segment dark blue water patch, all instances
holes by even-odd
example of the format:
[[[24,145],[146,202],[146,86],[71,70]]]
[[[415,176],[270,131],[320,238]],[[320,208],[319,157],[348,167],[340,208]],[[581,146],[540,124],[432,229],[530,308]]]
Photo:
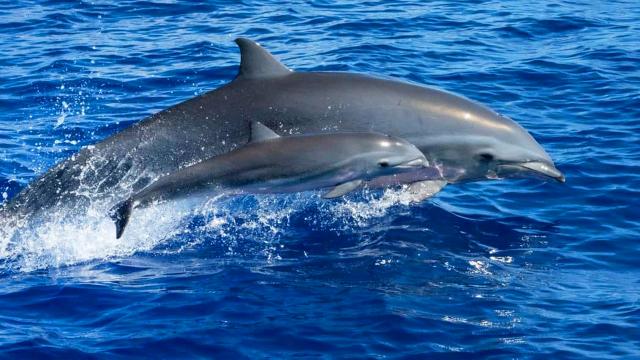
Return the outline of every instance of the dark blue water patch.
[[[355,194],[337,202],[322,202],[317,194],[228,199],[184,219],[165,231],[161,212],[139,239],[114,242],[111,224],[96,226],[68,221],[63,229],[45,229],[14,244],[0,238],[0,353],[7,358],[126,358],[130,357],[231,358],[483,358],[640,358],[639,309],[639,220],[636,209],[640,182],[640,69],[638,8],[634,2],[595,3],[563,2],[527,4],[388,1],[348,2],[295,2],[283,5],[248,2],[133,2],[107,3],[42,1],[0,4],[0,90],[0,194],[5,203],[51,165],[155,112],[226,83],[235,77],[239,58],[233,39],[239,35],[256,39],[293,69],[368,73],[437,86],[477,100],[521,123],[545,148],[568,178],[565,185],[530,179],[450,185],[432,201],[412,206],[387,201],[382,193]]]
[[[530,33],[522,29],[509,25],[497,29],[498,33],[499,31],[503,36],[504,37],[511,37],[519,39],[528,39],[533,37],[534,36]]]

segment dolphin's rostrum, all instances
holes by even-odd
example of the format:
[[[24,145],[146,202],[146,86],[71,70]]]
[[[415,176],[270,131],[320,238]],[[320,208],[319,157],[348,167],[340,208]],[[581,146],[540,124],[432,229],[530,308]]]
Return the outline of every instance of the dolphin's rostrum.
[[[425,156],[413,145],[402,139],[375,133],[331,133],[282,137],[258,122],[253,122],[249,143],[235,150],[206,160],[163,177],[113,208],[112,217],[116,224],[116,237],[121,237],[133,208],[144,207],[154,203],[205,193],[219,192],[230,193],[272,193],[302,191],[323,188],[334,188],[323,196],[329,198],[341,196],[359,187],[363,182],[383,176],[388,176],[418,169],[426,164]]]

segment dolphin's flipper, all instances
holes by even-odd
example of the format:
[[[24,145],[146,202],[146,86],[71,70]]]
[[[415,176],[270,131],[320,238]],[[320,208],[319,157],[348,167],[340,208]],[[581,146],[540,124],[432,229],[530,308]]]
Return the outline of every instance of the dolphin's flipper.
[[[411,196],[411,202],[416,203],[420,202],[434,195],[440,191],[446,186],[447,182],[446,180],[428,180],[426,181],[421,181],[412,183],[407,190]]]
[[[235,40],[240,49],[241,55],[241,61],[238,76],[247,79],[259,79],[270,78],[287,75],[292,71],[273,57],[270,53],[255,42],[245,38],[239,38]]]
[[[250,137],[249,142],[257,142],[272,139],[281,137],[272,130],[261,123],[256,121],[251,121]]]
[[[133,202],[130,198],[118,204],[111,209],[110,216],[114,220],[116,228],[116,238],[119,239],[122,235],[127,224],[128,224],[132,209]]]
[[[362,185],[363,181],[361,180],[354,180],[338,185],[331,190],[322,196],[325,199],[329,199],[339,197],[344,195],[356,189]]]

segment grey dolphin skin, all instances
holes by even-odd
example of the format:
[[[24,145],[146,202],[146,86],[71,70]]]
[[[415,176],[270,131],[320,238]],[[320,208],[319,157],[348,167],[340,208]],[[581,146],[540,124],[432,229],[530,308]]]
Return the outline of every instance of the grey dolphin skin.
[[[364,181],[418,169],[426,163],[424,155],[413,145],[402,139],[374,133],[330,133],[281,137],[260,123],[252,122],[251,139],[247,145],[180,170],[163,177],[115,207],[111,213],[116,225],[116,237],[120,238],[128,221],[133,208],[144,207],[156,202],[191,196],[201,193],[224,192],[265,193],[291,192],[333,187],[324,197],[329,198],[341,196],[359,187]]]
[[[403,138],[416,145],[428,159],[431,169],[407,178],[409,182],[435,180],[442,184],[493,178],[537,174],[564,182],[564,177],[541,146],[518,124],[480,104],[449,92],[403,82],[350,73],[326,72],[292,72],[254,41],[240,38],[236,40],[241,52],[240,72],[232,82],[155,114],[75,155],[55,166],[17,195],[8,207],[30,212],[72,202],[79,205],[97,199],[107,199],[114,202],[121,201],[122,187],[136,192],[160,175],[176,171],[180,168],[229,151],[247,142],[251,120],[258,120],[270,128],[293,134],[354,131],[359,132],[373,131]],[[87,199],[79,189],[91,189],[91,199]]]

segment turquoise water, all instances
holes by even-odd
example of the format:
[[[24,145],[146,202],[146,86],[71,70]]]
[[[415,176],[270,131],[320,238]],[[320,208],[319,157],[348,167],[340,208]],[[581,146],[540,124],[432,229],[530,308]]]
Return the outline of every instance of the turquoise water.
[[[100,236],[90,225],[49,230],[14,242],[0,238],[0,355],[9,358],[25,357],[306,358],[480,358],[640,358],[640,217],[637,208],[640,182],[640,8],[636,2],[480,2],[476,3],[400,1],[376,2],[291,2],[287,4],[170,2],[0,2],[0,191],[9,200],[31,180],[57,162],[155,112],[226,83],[236,75],[239,54],[233,40],[239,36],[256,39],[290,67],[300,71],[348,71],[382,75],[443,88],[481,102],[519,122],[535,136],[567,176],[567,184],[546,183],[531,179],[481,182],[449,186],[435,198],[417,206],[406,206],[398,192],[359,194],[337,202],[322,202],[317,193],[236,198],[203,208],[200,214],[181,222],[149,222],[149,235],[127,243]],[[159,220],[168,214],[158,209]]]

